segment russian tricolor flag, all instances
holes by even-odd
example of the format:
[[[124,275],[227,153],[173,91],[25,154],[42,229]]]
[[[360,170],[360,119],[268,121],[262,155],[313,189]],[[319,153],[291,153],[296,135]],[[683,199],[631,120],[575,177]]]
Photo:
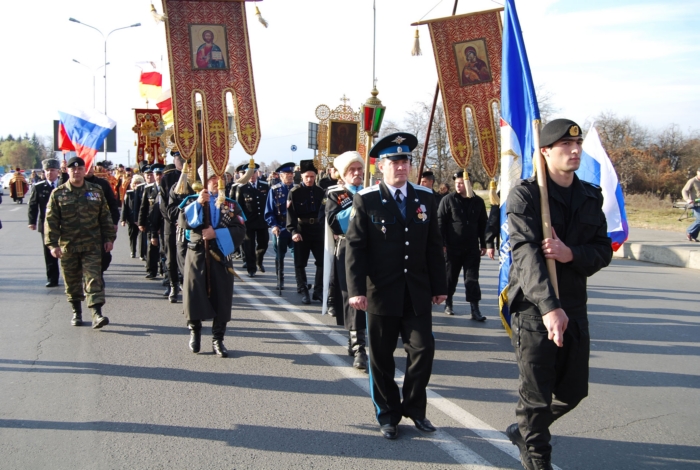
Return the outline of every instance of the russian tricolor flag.
[[[583,151],[580,166],[576,173],[580,179],[601,187],[604,199],[603,208],[607,221],[608,234],[612,240],[612,247],[615,252],[628,239],[629,229],[626,214],[623,192],[614,168],[602,144],[597,131],[592,125],[582,145]]]
[[[86,163],[86,169],[90,168],[98,151],[102,149],[104,141],[111,130],[116,126],[116,122],[107,116],[96,110],[67,109],[63,111],[59,111],[60,120],[60,124],[64,129],[75,149],[77,156],[81,157]]]

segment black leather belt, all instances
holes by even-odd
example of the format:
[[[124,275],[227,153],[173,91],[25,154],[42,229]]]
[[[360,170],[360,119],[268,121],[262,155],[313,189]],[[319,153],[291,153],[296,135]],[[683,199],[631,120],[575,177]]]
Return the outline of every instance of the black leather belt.
[[[320,222],[320,219],[316,218],[299,218],[299,222],[303,224],[309,224],[311,225]]]

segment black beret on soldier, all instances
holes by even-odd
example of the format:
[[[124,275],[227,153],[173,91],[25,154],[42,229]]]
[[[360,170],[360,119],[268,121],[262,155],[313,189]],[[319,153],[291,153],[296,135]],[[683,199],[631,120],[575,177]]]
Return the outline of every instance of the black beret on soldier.
[[[577,138],[582,136],[582,132],[580,126],[573,121],[566,119],[556,119],[546,124],[542,130],[540,136],[540,147],[542,148],[551,146],[560,140],[569,137]]]
[[[75,156],[71,158],[68,161],[66,166],[69,168],[74,167],[72,168],[79,167],[85,167],[85,163],[83,159],[79,157]]]

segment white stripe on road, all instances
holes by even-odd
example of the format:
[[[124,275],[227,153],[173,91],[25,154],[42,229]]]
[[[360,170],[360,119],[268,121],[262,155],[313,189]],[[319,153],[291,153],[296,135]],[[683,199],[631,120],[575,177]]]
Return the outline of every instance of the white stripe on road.
[[[348,366],[346,362],[326,347],[320,344],[309,335],[261,302],[256,296],[250,293],[239,284],[236,288],[239,295],[260,312],[285,329],[302,344],[308,348],[311,352],[319,356],[339,373],[353,383],[367,394],[370,394],[368,378],[366,374]],[[425,439],[433,443],[465,468],[471,470],[479,470],[494,468],[491,464],[446,432],[439,430],[429,436],[424,434]],[[287,310],[297,315],[301,314],[309,315],[278,297],[272,297],[276,302]],[[246,283],[256,284],[255,288],[259,290],[263,289],[268,290],[254,281],[246,280]],[[333,331],[334,337],[323,331],[337,341],[336,335],[341,338],[341,345],[346,342],[342,336]],[[321,330],[317,325],[311,325],[315,328]]]
[[[13,212],[18,210],[22,207],[18,207],[14,209],[9,210],[11,211],[9,212]]]
[[[520,462],[519,451],[504,434],[486,423],[436,392],[427,388],[428,403],[436,408],[503,452]],[[253,279],[246,279],[244,283],[254,288],[264,296],[273,301],[318,331],[324,334],[343,347],[347,347],[347,338],[306,312],[292,305],[283,298]],[[340,361],[341,366],[332,365],[339,368],[345,376],[349,371],[355,376],[363,379],[361,388],[369,394],[368,380],[364,373],[360,373],[349,367],[336,356],[335,360]],[[450,436],[458,445],[485,462],[482,458]],[[397,383],[403,380],[403,373],[397,369],[396,374]],[[251,305],[250,296],[243,287],[243,289],[246,299]],[[450,454],[455,460],[461,463],[463,461]],[[558,466],[552,465],[555,470],[562,470]],[[238,283],[235,289],[241,289],[242,285]],[[256,306],[265,306],[256,300]],[[308,337],[313,343],[318,344],[312,338]],[[325,361],[327,354],[322,355]],[[442,436],[448,434],[441,431]]]

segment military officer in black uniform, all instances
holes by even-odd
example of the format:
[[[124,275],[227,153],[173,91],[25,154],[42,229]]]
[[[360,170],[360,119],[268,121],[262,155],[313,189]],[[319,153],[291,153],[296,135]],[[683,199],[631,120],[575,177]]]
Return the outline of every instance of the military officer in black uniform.
[[[161,214],[163,221],[163,249],[165,253],[169,283],[168,287],[164,293],[164,296],[168,296],[171,303],[176,303],[180,288],[179,270],[178,268],[176,250],[176,229],[177,219],[172,219],[168,211],[170,190],[178,183],[184,162],[176,147],[170,151],[173,158],[173,163],[165,166],[162,178],[159,184],[162,201],[160,205]]]
[[[289,162],[277,167],[276,172],[281,176],[281,182],[272,185],[268,194],[265,210],[265,219],[272,232],[273,238],[273,247],[275,254],[277,285],[278,290],[284,290],[284,259],[288,248],[294,256],[294,246],[290,232],[286,229],[288,195],[294,184],[293,179],[294,163]]]
[[[46,267],[47,280],[46,287],[49,288],[58,286],[59,276],[59,266],[58,259],[52,256],[49,248],[43,243],[44,235],[44,223],[47,204],[52,191],[61,184],[59,177],[60,173],[60,162],[56,159],[47,159],[42,161],[42,166],[46,179],[34,185],[29,201],[28,210],[29,228],[32,230],[38,230],[42,238],[42,242]]]
[[[317,173],[313,160],[301,160],[300,167],[302,182],[299,186],[295,186],[289,193],[287,207],[287,230],[291,233],[294,244],[294,256],[295,272],[298,290],[302,295],[302,304],[310,304],[311,300],[309,295],[306,272],[306,266],[311,252],[315,259],[316,272],[313,290],[313,300],[322,301],[323,291],[323,273],[325,193],[323,189],[315,185]]]
[[[146,268],[148,273],[146,279],[156,279],[158,272],[158,264],[160,256],[159,251],[158,225],[157,224],[156,201],[159,194],[159,187],[155,182],[155,177],[153,171],[153,165],[145,168],[144,173],[147,183],[144,189],[139,214],[138,224],[140,232],[145,235],[149,242],[147,253],[147,263]]]
[[[580,181],[574,172],[579,168],[583,142],[580,126],[567,119],[558,119],[546,124],[541,133],[540,144],[546,163],[548,197],[553,233],[550,239],[543,236],[540,191],[535,177],[523,180],[511,190],[506,203],[513,262],[509,275],[509,300],[512,317],[512,340],[519,369],[519,399],[516,409],[517,422],[507,428],[506,434],[519,449],[522,463],[526,469],[544,470],[551,469],[550,424],[577,406],[588,392],[590,341],[587,314],[587,278],[609,264],[612,256],[611,240],[608,236],[605,216],[602,210],[603,197],[599,187]],[[546,266],[546,259],[555,259],[559,296],[555,293]]]
[[[486,320],[479,310],[479,302],[481,298],[481,292],[479,282],[479,270],[481,257],[486,253],[485,233],[487,218],[484,200],[472,191],[466,191],[470,179],[464,177],[464,171],[460,171],[453,176],[456,192],[450,194],[443,198],[438,210],[438,220],[442,236],[446,262],[448,293],[444,312],[449,315],[453,315],[453,298],[460,275],[463,269],[466,297],[466,301],[471,304],[471,320],[482,321]]]
[[[432,333],[432,304],[441,304],[448,297],[441,237],[438,226],[436,200],[429,189],[408,183],[411,152],[417,145],[416,136],[406,133],[394,133],[379,140],[369,153],[379,161],[378,168],[384,174],[382,183],[364,189],[355,195],[346,238],[346,271],[350,307],[367,312],[367,324],[370,349],[370,384],[381,433],[387,440],[398,437],[398,425],[403,416],[411,418],[419,430],[432,433],[435,429],[426,418],[427,397],[426,390],[431,374],[435,345]],[[399,336],[403,339],[407,357],[402,401],[394,377],[395,365],[393,356]]]
[[[269,229],[264,217],[265,206],[269,189],[267,182],[257,179],[259,164],[256,163],[254,172],[247,184],[233,186],[229,197],[237,202],[242,208],[246,217],[246,234],[243,244],[243,257],[246,269],[249,277],[254,277],[257,271],[265,272],[263,261],[269,242]],[[248,171],[249,163],[238,166],[237,171],[241,177]]]

